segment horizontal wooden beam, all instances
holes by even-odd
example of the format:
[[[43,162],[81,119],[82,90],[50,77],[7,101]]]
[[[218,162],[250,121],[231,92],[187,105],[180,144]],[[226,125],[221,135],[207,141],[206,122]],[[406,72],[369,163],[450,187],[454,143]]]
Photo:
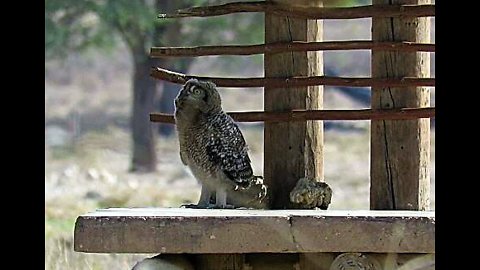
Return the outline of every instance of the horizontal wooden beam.
[[[435,44],[426,44],[407,42],[375,42],[368,40],[359,40],[355,41],[337,41],[315,42],[304,42],[298,41],[273,43],[269,44],[243,45],[213,46],[181,47],[151,47],[150,56],[154,58],[173,57],[186,57],[216,55],[249,55],[271,53],[277,53],[293,51],[306,51],[329,50],[393,50],[409,52],[421,51],[430,52],[435,52]]]
[[[158,18],[206,17],[215,16],[237,13],[252,12],[268,12],[273,14],[293,17],[311,19],[349,19],[373,17],[420,17],[435,16],[435,4],[425,5],[371,5],[352,7],[308,7],[283,5],[262,1],[256,1],[254,2],[236,2],[213,6],[195,7],[180,10],[171,14],[159,14]]]
[[[158,208],[138,209],[104,209],[78,217],[75,225],[74,238],[74,251],[96,253],[160,253],[165,254],[188,253],[248,253],[271,252],[283,253],[300,252],[367,252],[390,253],[435,253],[435,213],[415,211],[370,211],[366,210],[346,211],[331,210],[327,211],[315,210],[233,210]]]
[[[368,109],[354,110],[314,110],[302,111],[280,112],[232,112],[228,113],[236,122],[278,122],[295,121],[318,120],[403,120],[423,118],[431,118],[435,117],[435,108],[430,107],[428,108],[407,108],[399,109],[377,110]],[[154,122],[175,124],[174,115],[161,113],[150,113],[150,121]]]
[[[435,78],[384,78],[355,78],[333,77],[323,76],[301,77],[279,78],[230,78],[212,77],[192,76],[179,73],[156,67],[151,70],[150,75],[154,78],[178,84],[184,84],[188,79],[195,78],[202,80],[207,80],[213,82],[219,87],[263,87],[267,86],[272,88],[275,87],[281,88],[294,87],[301,87],[318,85],[348,86],[353,87],[371,87],[375,86],[380,87],[398,87],[421,86],[426,86],[435,87]]]

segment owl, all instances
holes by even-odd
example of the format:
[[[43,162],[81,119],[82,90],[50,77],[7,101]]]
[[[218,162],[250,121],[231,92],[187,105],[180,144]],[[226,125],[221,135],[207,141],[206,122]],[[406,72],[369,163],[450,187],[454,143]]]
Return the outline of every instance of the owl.
[[[239,207],[258,208],[265,208],[266,187],[259,176],[254,176],[246,142],[240,130],[232,118],[223,111],[221,103],[221,98],[214,83],[190,78],[184,85],[175,99],[175,118],[180,150],[180,157],[183,164],[188,166],[194,176],[202,185],[200,199],[196,207],[201,208],[235,208]]]

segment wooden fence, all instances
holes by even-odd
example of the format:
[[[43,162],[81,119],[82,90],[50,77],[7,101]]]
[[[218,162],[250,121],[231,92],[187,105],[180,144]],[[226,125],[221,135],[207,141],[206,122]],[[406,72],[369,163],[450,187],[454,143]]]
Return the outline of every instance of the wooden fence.
[[[257,2],[239,2],[215,6],[197,7],[180,10],[172,14],[160,14],[159,18],[209,17],[244,12],[269,12],[273,14],[310,19],[348,19],[374,17],[426,17],[435,15],[435,5],[374,5],[344,8],[299,7],[280,5],[268,2],[259,1]],[[175,57],[188,57],[222,55],[246,55],[303,51],[348,50],[394,51],[415,52],[435,52],[435,44],[403,41],[393,42],[381,42],[369,40],[347,41],[305,42],[298,41],[251,45],[209,46],[185,47],[152,47],[150,54],[152,58]],[[435,87],[435,78],[414,78],[410,77],[394,78],[373,78],[369,77],[355,78],[321,76],[268,78],[234,78],[204,77],[181,74],[158,67],[151,69],[151,76],[157,79],[179,84],[185,83],[188,79],[193,78],[212,81],[219,87],[263,87],[278,88],[323,85],[358,87],[403,87],[420,86]],[[228,113],[238,122],[266,121],[274,122],[285,121],[326,120],[402,120],[422,118],[433,118],[435,114],[435,107],[421,108],[358,110],[311,110],[284,112],[261,112],[255,111],[236,113]],[[152,122],[170,123],[174,124],[173,115],[161,113],[151,113],[150,118]]]

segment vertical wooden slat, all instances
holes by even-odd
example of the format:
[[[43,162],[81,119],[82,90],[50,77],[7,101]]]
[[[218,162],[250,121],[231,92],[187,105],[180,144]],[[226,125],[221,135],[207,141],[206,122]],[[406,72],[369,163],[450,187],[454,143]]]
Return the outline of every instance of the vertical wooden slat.
[[[294,187],[298,179],[305,176],[317,179],[323,179],[323,121],[308,121],[307,122],[265,123],[264,144],[264,172],[265,182],[270,188],[270,205],[274,209],[290,208],[289,193]],[[290,52],[274,54],[266,53],[264,57],[265,77],[285,77],[297,75],[308,76],[323,75],[323,61],[322,52]],[[267,12],[265,16],[265,39],[266,43],[281,41],[322,41],[322,21],[299,19],[272,15]],[[291,87],[285,88],[278,88],[264,87],[264,111],[282,111],[296,109],[321,109],[323,105],[323,86],[318,86],[295,88]],[[319,5],[322,1],[310,1]],[[286,3],[293,1],[280,1]]]
[[[245,258],[245,254],[203,254],[197,255],[196,262],[196,269],[201,270],[243,270],[244,268]]]
[[[430,119],[420,119],[418,120],[379,120],[371,121],[371,172],[370,209],[385,209],[426,210],[429,206],[430,182]],[[395,77],[400,78],[405,76],[414,77],[430,77],[430,54],[422,52],[372,51],[372,77],[377,78]],[[430,18],[372,18],[372,41],[406,41],[428,43],[430,39]],[[427,107],[430,103],[430,90],[425,87],[396,88],[392,87],[372,87],[372,109],[383,109],[413,107]],[[431,0],[373,0],[373,4],[428,4]]]
[[[331,265],[335,258],[335,253],[303,253],[299,255],[300,267],[301,270],[329,270]]]
[[[246,255],[246,264],[247,266],[245,270],[299,270],[299,253],[252,253]]]

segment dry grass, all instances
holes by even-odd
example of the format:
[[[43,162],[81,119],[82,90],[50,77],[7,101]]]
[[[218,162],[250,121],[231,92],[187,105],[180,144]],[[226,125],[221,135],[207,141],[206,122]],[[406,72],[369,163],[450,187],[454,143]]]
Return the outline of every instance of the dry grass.
[[[199,193],[199,187],[195,180],[189,176],[186,170],[180,164],[176,154],[173,150],[175,142],[167,142],[159,143],[159,152],[169,153],[160,158],[158,172],[154,173],[137,175],[127,173],[128,155],[124,153],[130,148],[128,143],[120,147],[123,137],[127,137],[126,131],[116,130],[101,136],[97,134],[87,134],[80,139],[79,146],[74,147],[61,158],[52,158],[52,154],[55,150],[47,148],[46,153],[47,159],[45,183],[45,249],[46,269],[130,269],[138,259],[147,256],[135,255],[113,255],[85,254],[73,252],[72,247],[74,222],[77,216],[100,208],[117,207],[171,207],[186,203],[195,201]],[[112,143],[111,138],[117,138],[116,143]],[[172,148],[166,152],[165,146]]]
[[[87,270],[125,269],[131,269],[136,262],[150,255],[147,254],[134,254],[136,255],[128,254],[124,255],[108,254],[91,254],[72,252],[72,243],[71,239],[61,238],[54,238],[52,239],[46,239],[45,244],[45,269],[64,269]]]

